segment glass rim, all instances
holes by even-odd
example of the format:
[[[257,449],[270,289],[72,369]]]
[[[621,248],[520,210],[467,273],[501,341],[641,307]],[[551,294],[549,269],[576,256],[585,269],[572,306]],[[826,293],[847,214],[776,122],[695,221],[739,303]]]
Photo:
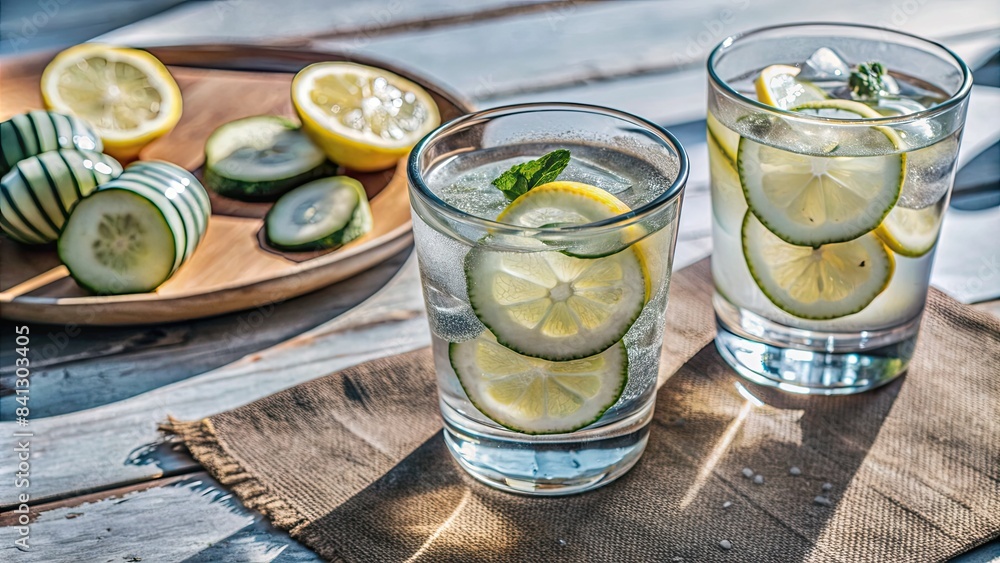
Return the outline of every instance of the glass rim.
[[[568,102],[532,102],[493,107],[473,112],[448,121],[426,135],[416,144],[410,153],[407,164],[407,175],[411,188],[411,193],[416,193],[428,205],[458,221],[502,234],[536,235],[541,234],[587,235],[627,227],[650,216],[680,197],[689,175],[689,163],[687,153],[676,137],[665,128],[639,116],[623,111],[596,105]],[[528,227],[508,224],[477,216],[450,205],[434,193],[424,182],[419,162],[427,146],[437,139],[460,130],[468,125],[509,114],[544,112],[551,111],[569,111],[596,114],[619,119],[643,128],[645,132],[652,133],[662,145],[675,151],[678,159],[678,173],[667,189],[650,201],[628,212],[590,223],[557,227]]]
[[[743,103],[764,111],[803,120],[829,124],[848,125],[896,125],[934,117],[948,111],[966,99],[970,94],[973,80],[972,71],[960,56],[941,43],[909,33],[879,26],[841,22],[798,22],[756,28],[728,36],[711,51],[707,60],[707,68],[710,81],[724,93]],[[721,55],[723,50],[728,48],[739,40],[760,34],[785,29],[806,28],[808,27],[832,27],[862,29],[877,31],[901,37],[909,38],[944,51],[957,65],[963,76],[962,83],[956,92],[940,103],[924,110],[905,115],[876,118],[846,119],[826,117],[796,112],[768,105],[744,95],[730,85],[716,73],[714,63]]]

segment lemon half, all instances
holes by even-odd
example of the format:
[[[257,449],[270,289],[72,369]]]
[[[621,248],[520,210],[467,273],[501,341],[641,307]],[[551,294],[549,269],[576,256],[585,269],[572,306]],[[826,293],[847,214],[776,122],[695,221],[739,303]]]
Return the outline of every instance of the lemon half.
[[[46,107],[61,112],[73,114],[87,121],[101,137],[106,152],[122,160],[134,159],[145,145],[170,131],[179,122],[182,111],[181,91],[165,66],[148,52],[99,44],[85,43],[70,48],[57,55],[44,70],[41,81],[41,93]]]
[[[320,62],[306,67],[295,76],[292,83],[292,102],[303,124],[303,129],[326,153],[332,160],[348,168],[360,171],[373,171],[387,168],[406,155],[422,137],[440,124],[439,110],[428,92],[411,81],[382,69],[345,62]]]

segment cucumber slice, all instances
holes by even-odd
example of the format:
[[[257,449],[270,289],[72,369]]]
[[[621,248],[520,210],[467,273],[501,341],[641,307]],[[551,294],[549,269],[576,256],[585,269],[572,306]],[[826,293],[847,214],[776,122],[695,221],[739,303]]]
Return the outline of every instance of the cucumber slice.
[[[565,362],[552,362],[524,356],[500,345],[489,331],[484,331],[477,339],[449,345],[450,362],[466,394],[479,411],[495,422],[513,431],[529,434],[551,434],[572,432],[596,422],[621,396],[628,378],[628,361],[625,347],[620,341],[599,355]]]
[[[193,254],[206,232],[210,214],[207,194],[202,186],[189,172],[169,163],[154,160],[132,164],[116,179],[103,185],[77,205],[59,238],[58,250],[60,258],[80,285],[98,294],[120,294],[152,291],[172,276]]]
[[[19,161],[0,181],[0,226],[5,234],[17,241],[30,244],[42,244],[55,241],[77,202],[91,193],[100,185],[118,176],[122,171],[121,165],[111,157],[100,153],[65,149],[45,152]]]
[[[302,250],[332,248],[337,247],[358,238],[372,229],[373,220],[366,193],[361,183],[347,176],[337,176],[314,181],[294,189],[280,198],[268,213],[265,222],[267,240],[275,247],[287,250]]]
[[[103,150],[102,140],[87,123],[75,116],[43,110],[37,110],[18,115],[0,124],[0,175],[6,174],[20,161],[45,152],[63,149],[75,149],[99,152]]]
[[[228,123],[216,129],[206,142],[206,157],[204,175],[206,185],[218,194],[239,199],[257,200],[274,198],[303,183],[334,173],[336,167],[327,160],[325,154],[292,122],[282,117],[267,115],[245,118]]]
[[[60,239],[59,248],[60,258],[80,285],[97,294],[118,294],[150,291],[170,277],[174,270],[177,243],[173,230],[177,228],[176,223],[170,223],[158,205],[147,198],[131,190],[112,187],[96,193],[79,204]]]

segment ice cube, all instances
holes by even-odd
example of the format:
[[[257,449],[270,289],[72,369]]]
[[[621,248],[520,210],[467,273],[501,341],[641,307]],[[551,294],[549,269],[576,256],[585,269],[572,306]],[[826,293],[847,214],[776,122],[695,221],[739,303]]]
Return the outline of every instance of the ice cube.
[[[882,88],[880,92],[883,96],[887,95],[894,96],[900,94],[900,87],[895,78],[890,75],[886,74],[882,76]]]
[[[413,227],[419,264],[425,283],[430,283],[445,293],[454,296],[460,300],[467,300],[467,290],[463,265],[469,247],[449,236],[434,229],[420,218],[414,216]]]
[[[559,177],[559,181],[573,181],[591,185],[613,194],[618,194],[627,190],[632,186],[631,182],[607,169],[592,163],[578,156],[574,156]]]
[[[903,207],[914,209],[922,209],[934,204],[943,197],[951,185],[958,152],[958,142],[955,136],[950,136],[933,145],[907,153],[906,174],[898,204]]]
[[[846,84],[850,73],[850,66],[832,49],[822,47],[814,52],[804,63],[797,78],[803,80],[817,83]]]
[[[877,99],[877,104],[873,107],[880,113],[887,116],[895,116],[911,114],[927,109],[924,105],[914,100],[907,98],[891,96],[882,96]]]
[[[430,327],[433,333],[439,337],[450,342],[461,342],[475,338],[484,331],[485,327],[477,317],[468,302],[462,301],[436,287],[429,281],[424,283],[424,295]]]

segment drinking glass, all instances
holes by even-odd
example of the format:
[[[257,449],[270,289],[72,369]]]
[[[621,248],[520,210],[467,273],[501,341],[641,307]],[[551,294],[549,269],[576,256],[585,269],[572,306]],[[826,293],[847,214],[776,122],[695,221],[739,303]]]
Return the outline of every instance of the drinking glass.
[[[407,166],[414,235],[430,329],[447,447],[460,465],[476,479],[503,490],[536,495],[558,495],[584,491],[612,481],[633,466],[645,448],[654,402],[672,260],[688,158],[675,138],[659,126],[623,112],[587,105],[546,103],[499,107],[460,117],[429,134],[413,149]],[[570,161],[556,183],[536,187],[513,202],[490,182],[508,169],[560,149],[570,151]]]
[[[940,44],[903,33],[874,27],[833,24],[801,24],[766,28],[730,37],[717,46],[709,57],[708,130],[713,216],[713,271],[717,325],[716,345],[724,358],[741,375],[754,382],[797,393],[830,395],[860,392],[887,383],[905,371],[913,355],[942,219],[948,204],[971,84],[971,72],[959,57]],[[852,94],[848,79],[855,64],[880,62],[888,72],[877,97]]]

